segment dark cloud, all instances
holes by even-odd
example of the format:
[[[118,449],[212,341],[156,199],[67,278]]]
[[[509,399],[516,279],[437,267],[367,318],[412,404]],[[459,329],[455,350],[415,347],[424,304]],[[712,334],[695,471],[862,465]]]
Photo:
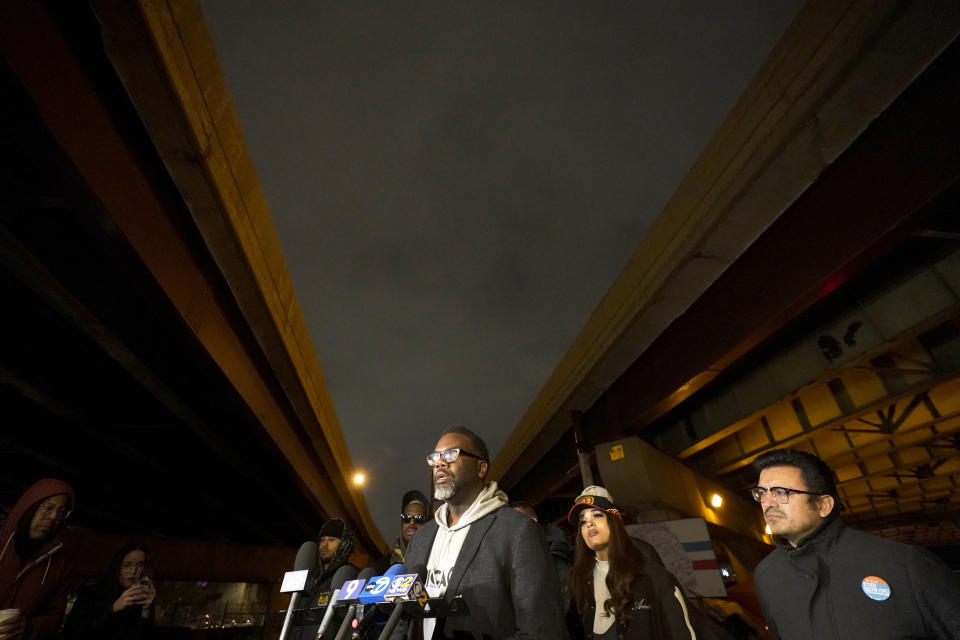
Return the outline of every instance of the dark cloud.
[[[427,487],[425,456],[446,424],[467,423],[485,436],[497,452],[698,152],[790,21],[801,0],[718,2],[337,3],[206,0],[202,1],[287,260],[355,465],[371,471],[367,500],[385,538],[397,534],[396,503],[405,489]]]

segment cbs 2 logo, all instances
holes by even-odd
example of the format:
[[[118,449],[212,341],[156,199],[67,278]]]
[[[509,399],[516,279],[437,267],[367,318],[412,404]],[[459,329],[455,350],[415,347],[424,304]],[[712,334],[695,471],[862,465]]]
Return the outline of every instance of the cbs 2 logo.
[[[416,576],[409,574],[397,577],[391,586],[391,591],[407,591],[412,585]]]

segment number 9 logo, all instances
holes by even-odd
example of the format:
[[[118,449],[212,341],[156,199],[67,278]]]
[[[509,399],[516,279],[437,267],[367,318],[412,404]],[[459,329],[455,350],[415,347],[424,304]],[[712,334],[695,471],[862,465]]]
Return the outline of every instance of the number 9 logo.
[[[362,588],[363,582],[362,580],[352,580],[347,583],[341,595],[343,599],[355,598],[360,592]]]

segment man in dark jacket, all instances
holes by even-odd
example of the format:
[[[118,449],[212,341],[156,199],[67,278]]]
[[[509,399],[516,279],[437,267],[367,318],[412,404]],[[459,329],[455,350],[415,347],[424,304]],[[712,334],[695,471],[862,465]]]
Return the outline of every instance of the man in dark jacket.
[[[352,552],[354,543],[352,532],[344,520],[337,518],[332,518],[324,523],[320,531],[318,545],[318,564],[306,586],[304,596],[300,598],[293,616],[291,629],[288,636],[289,640],[309,640],[315,638],[332,590],[332,583],[334,576],[341,567],[349,565],[356,571],[356,567],[348,562]]]
[[[412,490],[403,494],[400,518],[400,535],[395,541],[391,551],[384,555],[373,565],[375,569],[375,575],[383,575],[389,567],[395,564],[404,564],[409,543],[414,534],[430,519],[428,501],[421,491]]]
[[[507,498],[494,482],[486,482],[489,455],[484,441],[466,427],[451,427],[445,431],[427,461],[433,468],[436,499],[446,502],[438,510],[434,520],[426,524],[412,539],[406,558],[408,568],[422,563],[427,569],[426,589],[430,597],[452,598],[462,594],[470,615],[424,620],[423,639],[507,640],[513,638],[528,640],[561,640],[566,637],[561,608],[559,583],[542,532],[535,522],[506,506]],[[400,625],[392,638],[416,637],[413,625]]]
[[[66,482],[55,479],[43,479],[28,488],[10,510],[0,529],[0,609],[17,609],[20,614],[0,622],[0,637],[27,640],[40,640],[56,636],[65,612],[66,598],[72,575],[72,568],[66,560],[62,544],[57,538],[75,504],[74,490]]]
[[[751,490],[780,546],[759,564],[755,573],[756,591],[771,633],[782,640],[805,639],[881,640],[914,639],[960,640],[960,578],[927,550],[876,537],[845,527],[838,517],[839,499],[832,473],[823,461],[809,453],[779,449],[759,456],[753,465],[760,472],[758,486]]]
[[[339,518],[333,518],[324,523],[320,532],[318,546],[318,567],[320,571],[317,576],[313,591],[317,592],[330,590],[333,576],[339,568],[346,565],[353,550],[354,541],[352,533],[345,521]]]

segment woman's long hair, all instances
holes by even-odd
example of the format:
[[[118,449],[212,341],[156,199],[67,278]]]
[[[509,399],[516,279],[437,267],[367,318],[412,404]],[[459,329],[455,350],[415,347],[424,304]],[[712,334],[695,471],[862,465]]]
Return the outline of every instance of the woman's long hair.
[[[123,592],[125,588],[121,585],[120,578],[121,566],[126,555],[133,551],[144,551],[146,564],[149,565],[150,559],[150,553],[148,548],[142,541],[134,540],[122,546],[115,554],[112,559],[108,570],[101,580],[101,585],[110,591],[118,594]]]
[[[633,599],[631,584],[643,568],[644,558],[642,554],[631,541],[621,520],[616,516],[606,513],[606,519],[610,533],[608,552],[609,569],[606,579],[606,585],[612,597],[604,603],[595,603],[598,608],[602,607],[605,613],[615,615],[619,623],[627,625],[632,614],[630,605]],[[578,611],[582,615],[594,597],[591,585],[595,564],[595,554],[586,544],[583,538],[581,527],[578,522],[576,549],[573,565],[567,577],[567,587],[573,598]]]

